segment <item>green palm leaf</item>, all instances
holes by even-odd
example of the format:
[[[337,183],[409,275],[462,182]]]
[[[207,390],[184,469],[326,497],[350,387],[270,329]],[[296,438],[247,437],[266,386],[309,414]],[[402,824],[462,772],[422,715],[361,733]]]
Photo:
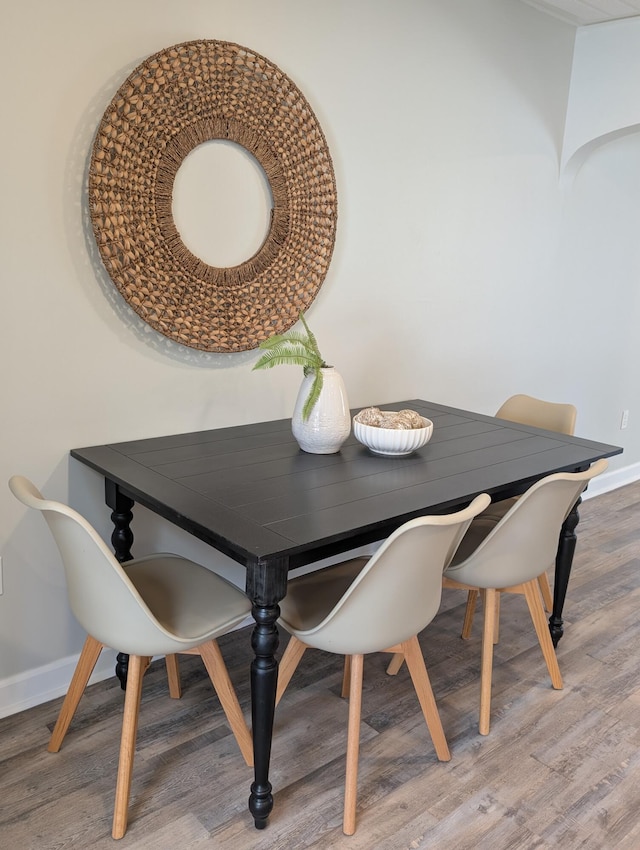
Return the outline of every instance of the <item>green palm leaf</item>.
[[[285,340],[267,349],[254,366],[253,369],[271,368],[277,365],[291,365],[316,368],[317,362],[304,346],[290,342]]]
[[[280,365],[293,365],[302,367],[305,376],[314,375],[314,379],[303,408],[303,419],[307,420],[320,395],[323,384],[322,368],[328,368],[320,352],[317,341],[304,318],[304,314],[300,312],[299,317],[305,331],[291,330],[284,334],[274,334],[259,344],[264,353],[253,366],[254,370],[269,368]]]
[[[319,397],[323,386],[323,375],[321,370],[318,370],[315,374],[309,393],[303,407],[303,420],[307,421]]]

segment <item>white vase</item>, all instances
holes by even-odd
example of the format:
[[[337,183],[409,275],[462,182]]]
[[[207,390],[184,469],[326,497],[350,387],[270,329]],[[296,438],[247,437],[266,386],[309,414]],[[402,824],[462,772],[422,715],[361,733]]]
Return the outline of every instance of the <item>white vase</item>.
[[[340,374],[332,367],[322,368],[323,384],[321,392],[307,420],[303,420],[302,412],[313,382],[313,375],[305,376],[301,385],[296,402],[292,419],[292,432],[301,449],[309,453],[322,454],[336,453],[349,435],[351,427],[351,420],[344,382]]]

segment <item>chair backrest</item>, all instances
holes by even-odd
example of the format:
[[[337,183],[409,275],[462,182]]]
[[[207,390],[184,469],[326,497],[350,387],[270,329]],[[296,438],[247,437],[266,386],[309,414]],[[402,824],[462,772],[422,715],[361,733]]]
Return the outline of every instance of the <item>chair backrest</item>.
[[[602,458],[585,471],[576,473],[556,473],[536,482],[517,501],[471,554],[464,560],[457,562],[455,557],[445,574],[450,578],[476,587],[497,588],[513,586],[532,580],[555,563],[561,526],[590,480],[604,471],[609,464]]]
[[[443,574],[472,519],[490,504],[490,496],[481,493],[463,510],[449,515],[420,517],[409,521],[392,533],[371,558],[330,613],[312,631],[315,647],[345,654],[359,654],[384,650],[417,634],[432,620],[440,606]]]
[[[52,533],[61,556],[65,572],[70,606],[76,618],[88,633],[107,646],[134,654],[152,654],[147,652],[137,652],[135,648],[141,644],[159,647],[153,654],[162,652],[161,648],[172,635],[155,618],[115,557],[97,532],[81,515],[65,504],[44,499],[34,484],[23,476],[13,476],[8,483],[14,496],[26,506],[41,511]]]
[[[544,401],[524,394],[518,394],[507,399],[496,413],[496,417],[569,435],[574,433],[577,411],[574,405]]]

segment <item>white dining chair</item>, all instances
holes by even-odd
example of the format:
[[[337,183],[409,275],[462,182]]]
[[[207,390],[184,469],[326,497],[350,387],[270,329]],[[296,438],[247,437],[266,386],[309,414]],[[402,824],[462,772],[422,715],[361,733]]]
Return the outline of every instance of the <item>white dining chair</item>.
[[[546,401],[526,394],[516,394],[507,399],[494,415],[498,418],[567,435],[574,435],[577,411],[573,404]],[[494,500],[487,510],[472,524],[474,537],[476,541],[489,532],[502,518],[517,500],[518,496],[500,500]],[[461,636],[466,639],[470,636],[476,604],[479,594],[475,591],[469,591]],[[550,613],[553,607],[553,600],[547,571],[539,573],[538,581],[543,598],[545,609]]]
[[[44,499],[34,484],[22,476],[13,476],[8,483],[12,494],[25,505],[41,512],[47,522],[62,558],[71,610],[88,634],[48,745],[49,752],[58,752],[102,649],[108,646],[129,654],[129,659],[112,830],[112,838],[122,838],[126,830],[143,676],[154,655],[167,656],[172,695],[179,695],[176,666],[172,662],[176,653],[197,654],[201,656],[246,763],[253,764],[252,739],[216,639],[238,625],[251,612],[251,605],[244,593],[215,573],[188,559],[165,553],[139,558],[120,564],[94,528],[78,513],[63,503]]]
[[[537,482],[518,499],[486,536],[481,532],[475,540],[472,526],[443,577],[443,586],[482,592],[484,599],[484,622],[482,646],[479,732],[484,735],[489,734],[490,722],[493,649],[497,634],[498,601],[501,593],[514,593],[524,595],[554,689],[562,689],[562,678],[545,615],[538,580],[541,567],[549,567],[554,563],[562,524],[589,482],[607,468],[607,460],[601,459],[583,472],[553,474]]]
[[[417,636],[433,619],[440,605],[443,569],[449,564],[460,541],[471,520],[489,504],[489,496],[481,494],[464,510],[448,515],[419,517],[404,524],[391,535],[370,559],[358,558],[289,580],[286,597],[280,603],[280,622],[291,636],[280,665],[276,702],[280,700],[305,651],[311,647],[347,656],[350,660],[348,689],[349,710],[343,830],[346,835],[354,834],[356,822],[356,796],[364,655],[375,652],[403,652],[439,761],[450,760],[450,754]]]

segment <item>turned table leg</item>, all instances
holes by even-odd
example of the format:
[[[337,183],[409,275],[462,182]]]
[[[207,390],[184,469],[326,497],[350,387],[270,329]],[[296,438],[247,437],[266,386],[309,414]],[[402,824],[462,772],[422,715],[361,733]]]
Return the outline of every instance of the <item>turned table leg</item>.
[[[554,647],[557,647],[559,641],[563,635],[563,621],[562,614],[568,586],[577,539],[576,530],[579,520],[578,507],[582,500],[578,499],[562,526],[556,558],[553,600],[553,610],[549,620],[549,627]]]
[[[251,666],[252,718],[254,753],[254,779],[249,800],[249,809],[254,818],[256,828],[261,829],[266,827],[268,817],[273,807],[272,786],[268,779],[275,708],[275,698],[277,685],[278,663],[274,655],[279,643],[279,637],[276,622],[280,608],[276,605],[267,607],[254,606],[253,615],[256,622],[252,637],[252,646],[255,656]]]
[[[247,566],[247,593],[253,604],[252,614],[256,623],[251,640],[254,656],[251,666],[251,699],[254,758],[254,781],[251,786],[249,808],[257,829],[265,828],[273,806],[272,786],[269,780],[269,772],[278,672],[278,662],[275,655],[279,642],[277,622],[280,612],[278,602],[285,596],[288,572],[288,561],[284,559],[269,566],[255,564]]]

